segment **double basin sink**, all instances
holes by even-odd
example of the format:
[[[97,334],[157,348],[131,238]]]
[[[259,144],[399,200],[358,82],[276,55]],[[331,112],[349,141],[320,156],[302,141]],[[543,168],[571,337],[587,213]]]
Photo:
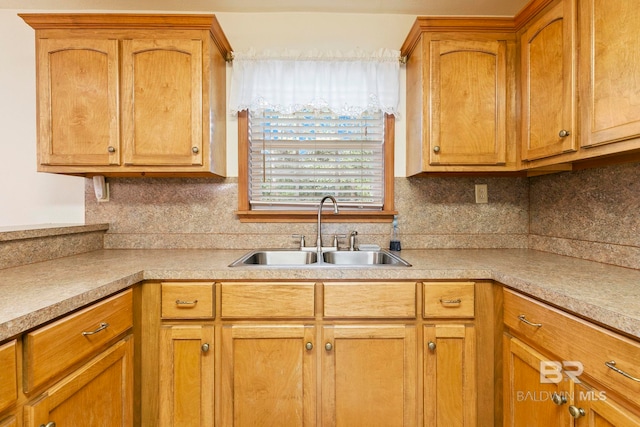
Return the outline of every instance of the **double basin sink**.
[[[410,267],[410,264],[393,252],[383,249],[378,250],[354,251],[328,251],[321,254],[321,260],[318,260],[318,253],[315,251],[284,249],[257,249],[249,252],[231,264],[230,267],[245,266],[268,266],[277,267],[281,266],[285,267],[300,266],[321,266],[325,267],[338,266],[349,266],[353,267],[364,266],[391,266]]]

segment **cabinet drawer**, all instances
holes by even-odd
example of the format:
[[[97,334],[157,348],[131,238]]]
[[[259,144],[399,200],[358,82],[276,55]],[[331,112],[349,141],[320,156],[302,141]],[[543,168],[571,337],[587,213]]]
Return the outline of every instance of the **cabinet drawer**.
[[[221,317],[226,318],[266,318],[270,317],[281,318],[310,318],[314,316],[314,306],[315,302],[314,293],[315,284],[306,282],[278,283],[243,282],[239,283],[223,283],[221,287]]]
[[[0,365],[2,373],[0,376],[0,413],[9,406],[16,402],[17,398],[17,357],[16,340],[13,340],[0,346]]]
[[[353,283],[349,282],[333,282],[324,284],[324,316],[330,318],[416,318],[416,282]]]
[[[214,317],[214,283],[209,283],[162,282],[161,287],[161,318],[168,319],[195,318],[210,318]]]
[[[450,283],[424,283],[423,290],[423,316],[427,318],[451,317],[456,318],[473,318],[475,313],[474,308],[474,296],[475,282],[452,282]]]
[[[624,396],[637,396],[640,392],[640,381],[634,381],[604,364],[614,360],[616,368],[636,378],[640,378],[640,368],[637,363],[640,358],[640,343],[527,297],[505,289],[504,294],[504,322],[511,332],[529,342],[543,352],[552,355],[560,364],[565,366],[565,372],[572,376],[587,375]],[[570,365],[575,362],[579,362],[578,368]],[[582,373],[578,372],[581,366]]]
[[[78,362],[84,361],[98,352],[114,339],[132,327],[132,292],[130,289],[61,319],[27,334],[24,339],[25,347],[25,391],[30,391],[54,378]]]

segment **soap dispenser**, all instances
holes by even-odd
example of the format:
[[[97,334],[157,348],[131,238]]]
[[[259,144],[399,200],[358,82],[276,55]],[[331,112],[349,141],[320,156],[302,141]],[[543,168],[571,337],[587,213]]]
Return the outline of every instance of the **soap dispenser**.
[[[401,251],[401,244],[397,216],[394,215],[393,221],[392,224],[392,231],[391,233],[389,249],[393,251]]]

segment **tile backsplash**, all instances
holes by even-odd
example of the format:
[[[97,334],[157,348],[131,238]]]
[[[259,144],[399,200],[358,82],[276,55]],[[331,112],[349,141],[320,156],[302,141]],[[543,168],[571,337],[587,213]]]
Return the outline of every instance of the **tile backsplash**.
[[[86,223],[110,223],[110,228],[105,237],[105,248],[226,248],[249,249],[257,247],[295,247],[297,242],[290,236],[295,233],[307,235],[307,245],[313,245],[316,233],[316,223],[241,223],[234,214],[237,207],[237,179],[197,179],[119,178],[110,180],[110,201],[98,203],[93,195],[92,181],[86,180]],[[395,200],[403,248],[523,248],[527,246],[528,222],[527,180],[523,178],[395,178]],[[333,234],[346,234],[353,229],[358,231],[358,242],[388,246],[391,223],[330,223],[330,215],[324,215],[323,234],[328,237]],[[489,204],[475,204],[474,186],[476,182],[487,183],[489,190]]]
[[[530,178],[518,177],[427,177],[395,179],[395,200],[403,248],[529,248],[640,269],[640,164],[627,164]],[[234,214],[237,207],[237,179],[109,178],[111,197],[109,202],[98,203],[93,195],[92,180],[86,180],[85,191],[86,223],[109,223],[110,227],[104,238],[104,248],[225,248],[248,249],[259,247],[296,247],[292,234],[307,235],[307,245],[314,244],[316,223],[241,223]],[[336,223],[324,222],[323,235],[344,234],[357,229],[359,242],[387,246],[391,227],[390,223]],[[478,183],[488,184],[489,204],[476,204],[474,187]]]

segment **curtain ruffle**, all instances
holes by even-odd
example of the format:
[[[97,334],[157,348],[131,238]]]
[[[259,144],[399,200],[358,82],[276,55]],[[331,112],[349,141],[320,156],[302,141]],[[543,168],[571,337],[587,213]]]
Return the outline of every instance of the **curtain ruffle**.
[[[358,50],[342,52],[297,51],[293,50],[256,52],[252,50],[242,53],[234,53],[229,105],[232,114],[248,109],[255,110],[270,109],[283,113],[290,113],[306,109],[327,109],[338,114],[359,114],[365,111],[380,111],[398,116],[399,90],[399,50],[381,49],[371,53]]]

